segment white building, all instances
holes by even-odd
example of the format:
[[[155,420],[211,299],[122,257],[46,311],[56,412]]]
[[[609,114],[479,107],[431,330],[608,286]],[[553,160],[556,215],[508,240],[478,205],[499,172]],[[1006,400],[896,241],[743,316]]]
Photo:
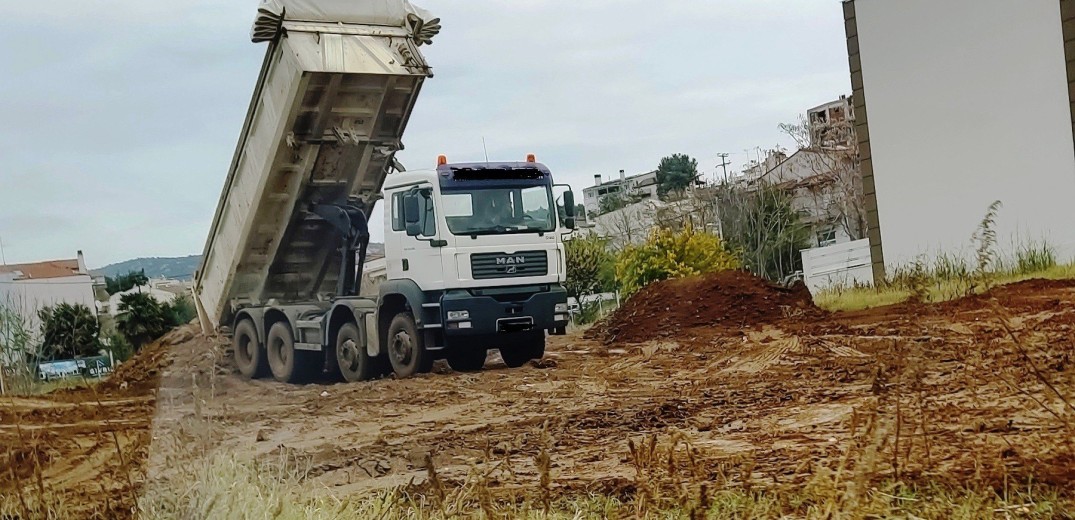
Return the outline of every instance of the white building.
[[[584,203],[587,214],[599,214],[601,198],[610,195],[639,199],[658,199],[657,170],[627,177],[621,169],[618,179],[602,183],[602,177],[595,174],[595,185],[583,189]]]
[[[38,316],[38,309],[63,303],[84,305],[92,310],[96,308],[94,294],[95,282],[86,266],[83,255],[80,250],[75,259],[59,260],[22,264],[10,264],[0,265],[0,304],[16,310],[24,319],[26,323],[34,334],[39,333],[40,323]]]
[[[1075,258],[1075,148],[1072,128],[1075,116],[1075,4],[1072,0],[856,0],[843,3],[856,124],[867,204],[873,272],[880,277],[887,269],[944,253],[974,256],[971,238],[992,202],[1000,200],[1003,205],[996,218],[997,253],[1006,258],[1030,242],[1048,241],[1062,262]]]
[[[107,303],[101,303],[102,311],[114,317],[121,313],[119,309],[123,296],[134,293],[142,293],[147,294],[162,304],[172,303],[176,296],[190,293],[190,283],[176,280],[164,279],[150,279],[146,285],[133,287],[127,290],[110,295]]]

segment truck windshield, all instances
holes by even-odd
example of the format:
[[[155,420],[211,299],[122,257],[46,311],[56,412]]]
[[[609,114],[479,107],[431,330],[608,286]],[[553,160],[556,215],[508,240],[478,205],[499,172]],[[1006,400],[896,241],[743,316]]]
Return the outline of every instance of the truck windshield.
[[[450,231],[457,235],[481,235],[486,234],[551,232],[555,230],[556,223],[553,211],[551,190],[547,185],[516,188],[489,188],[467,189],[444,191],[442,195],[445,217]]]

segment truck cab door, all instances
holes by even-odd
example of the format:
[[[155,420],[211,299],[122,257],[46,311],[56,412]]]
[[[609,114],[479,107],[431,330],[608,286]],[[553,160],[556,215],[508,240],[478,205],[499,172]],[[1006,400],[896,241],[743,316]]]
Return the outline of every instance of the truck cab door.
[[[413,280],[423,291],[443,287],[443,268],[441,251],[445,243],[440,237],[441,231],[438,221],[439,210],[436,206],[433,187],[429,185],[421,185],[415,188],[393,194],[394,203],[397,203],[402,225],[394,225],[393,230],[399,241],[401,254],[399,258],[391,260],[397,262],[402,278]],[[402,227],[402,231],[394,231],[398,227]]]

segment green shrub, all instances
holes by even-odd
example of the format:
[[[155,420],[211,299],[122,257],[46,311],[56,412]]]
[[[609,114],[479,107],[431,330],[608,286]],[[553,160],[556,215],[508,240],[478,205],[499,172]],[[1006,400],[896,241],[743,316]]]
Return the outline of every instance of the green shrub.
[[[118,332],[111,332],[105,339],[116,361],[119,362],[125,361],[131,358],[135,351],[134,347],[123,335]]]
[[[190,296],[186,294],[175,295],[172,301],[163,306],[166,316],[167,325],[172,328],[187,324],[197,316],[197,311]]]
[[[630,296],[648,284],[665,279],[692,276],[713,272],[740,268],[741,264],[737,257],[726,249],[719,237],[709,233],[696,231],[689,226],[681,230],[658,229],[653,232],[644,244],[636,246],[630,246],[621,253],[617,261],[617,278],[625,296]]]
[[[565,242],[565,250],[567,271],[566,275],[565,288],[569,296],[578,299],[584,295],[592,294],[602,289],[602,274],[613,261],[612,257],[608,252],[606,240],[595,235],[577,236]]]

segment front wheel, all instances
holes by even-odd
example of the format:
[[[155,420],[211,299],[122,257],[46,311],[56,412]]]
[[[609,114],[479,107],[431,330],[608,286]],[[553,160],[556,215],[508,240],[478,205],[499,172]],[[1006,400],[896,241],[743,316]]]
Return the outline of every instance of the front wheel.
[[[531,360],[541,359],[544,355],[546,338],[544,331],[535,331],[522,335],[508,346],[499,348],[501,356],[507,366],[511,368],[517,368],[522,366]]]
[[[449,366],[454,370],[458,372],[471,372],[480,371],[483,367],[487,357],[487,349],[476,347],[459,347],[450,349],[446,354],[446,359]]]
[[[431,371],[433,363],[433,357],[424,344],[424,340],[411,314],[405,312],[396,315],[390,324],[387,337],[387,346],[388,356],[394,373],[400,378],[405,378]]]

